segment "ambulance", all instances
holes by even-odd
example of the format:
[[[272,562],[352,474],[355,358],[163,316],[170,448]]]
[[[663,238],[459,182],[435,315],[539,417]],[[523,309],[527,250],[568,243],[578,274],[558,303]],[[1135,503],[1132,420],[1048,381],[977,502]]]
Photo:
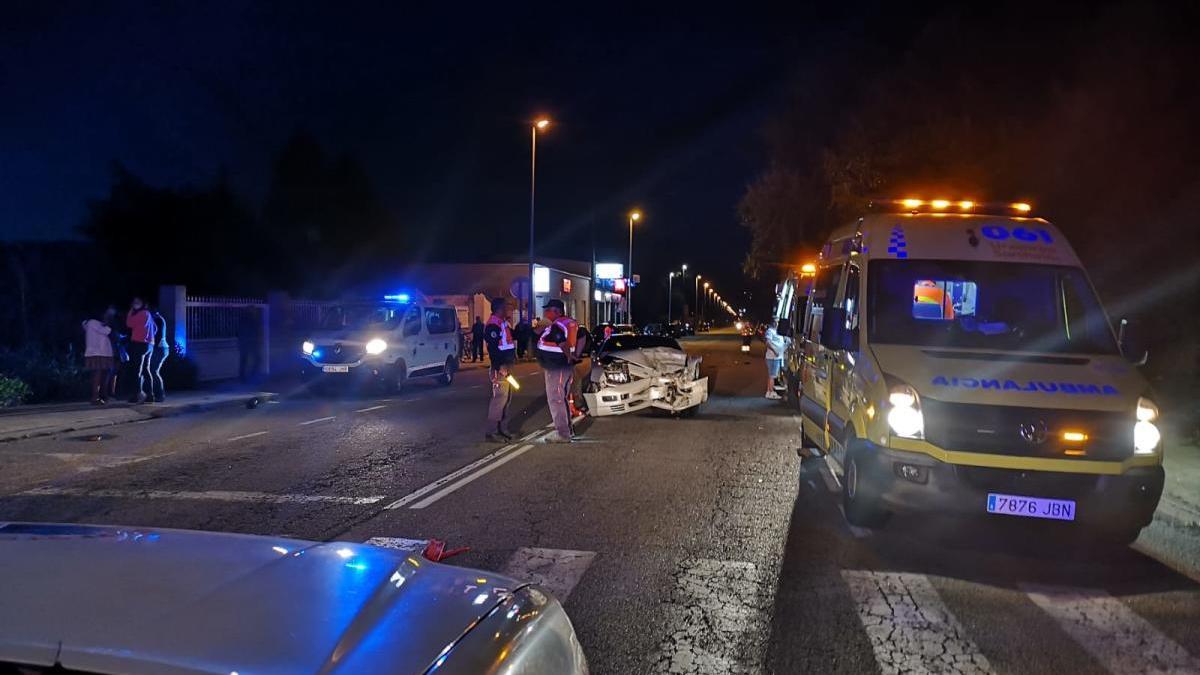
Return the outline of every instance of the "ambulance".
[[[1151,520],[1164,484],[1159,413],[1147,383],[1124,351],[1074,250],[1054,224],[1033,216],[1027,203],[988,205],[969,201],[910,199],[876,202],[860,219],[834,232],[821,251],[793,345],[804,446],[817,448],[841,480],[844,512],[850,524],[878,528],[892,512],[911,511],[985,518],[1054,521],[1061,527],[1129,543]]]

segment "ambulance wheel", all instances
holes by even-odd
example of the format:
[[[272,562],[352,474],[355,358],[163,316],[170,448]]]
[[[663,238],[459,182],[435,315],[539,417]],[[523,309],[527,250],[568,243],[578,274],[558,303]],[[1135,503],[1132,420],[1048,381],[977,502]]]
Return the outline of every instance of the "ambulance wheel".
[[[848,450],[842,479],[843,493],[843,504],[846,518],[849,523],[856,526],[872,528],[883,527],[891,514],[884,508],[878,495],[877,488],[862,470],[864,450],[852,440]]]
[[[390,385],[390,389],[392,393],[398,393],[402,391],[407,380],[407,367],[406,362],[402,359],[398,359],[394,365],[394,371]]]
[[[443,372],[437,379],[438,384],[445,386],[449,386],[453,382],[456,369],[453,359],[448,357],[444,366]]]

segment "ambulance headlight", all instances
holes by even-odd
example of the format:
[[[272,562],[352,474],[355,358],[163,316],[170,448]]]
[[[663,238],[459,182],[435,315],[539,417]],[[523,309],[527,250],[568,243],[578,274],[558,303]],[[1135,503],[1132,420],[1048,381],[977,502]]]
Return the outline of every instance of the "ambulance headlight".
[[[382,353],[387,350],[388,344],[382,339],[376,338],[369,341],[365,346],[366,353],[370,355],[377,355]]]
[[[1157,406],[1148,399],[1141,397],[1137,400],[1136,415],[1137,421],[1134,426],[1134,451],[1136,455],[1153,455],[1158,451],[1161,441],[1161,433],[1154,423],[1158,418],[1159,412]]]
[[[315,349],[315,344],[311,341],[306,340],[302,344],[302,352],[306,355],[312,355]]]
[[[893,434],[904,438],[923,439],[924,421],[916,391],[907,385],[897,385],[890,390],[889,397],[890,409],[887,414],[887,420]]]

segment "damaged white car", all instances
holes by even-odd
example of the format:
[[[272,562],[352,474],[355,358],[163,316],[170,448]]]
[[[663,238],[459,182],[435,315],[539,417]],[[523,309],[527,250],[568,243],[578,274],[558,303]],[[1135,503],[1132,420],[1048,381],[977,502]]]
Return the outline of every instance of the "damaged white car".
[[[688,356],[676,340],[667,337],[636,335],[614,335],[601,344],[592,361],[592,369],[583,387],[583,394],[590,415],[597,416],[617,415],[653,407],[684,416],[693,416],[708,397],[708,380],[700,375],[701,356]]]

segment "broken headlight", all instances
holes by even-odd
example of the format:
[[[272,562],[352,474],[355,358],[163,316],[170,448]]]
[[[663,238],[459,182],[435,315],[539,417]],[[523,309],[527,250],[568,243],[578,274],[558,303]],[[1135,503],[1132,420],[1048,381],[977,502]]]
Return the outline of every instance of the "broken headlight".
[[[624,384],[631,381],[630,375],[626,364],[612,364],[604,368],[606,382],[613,384]]]

